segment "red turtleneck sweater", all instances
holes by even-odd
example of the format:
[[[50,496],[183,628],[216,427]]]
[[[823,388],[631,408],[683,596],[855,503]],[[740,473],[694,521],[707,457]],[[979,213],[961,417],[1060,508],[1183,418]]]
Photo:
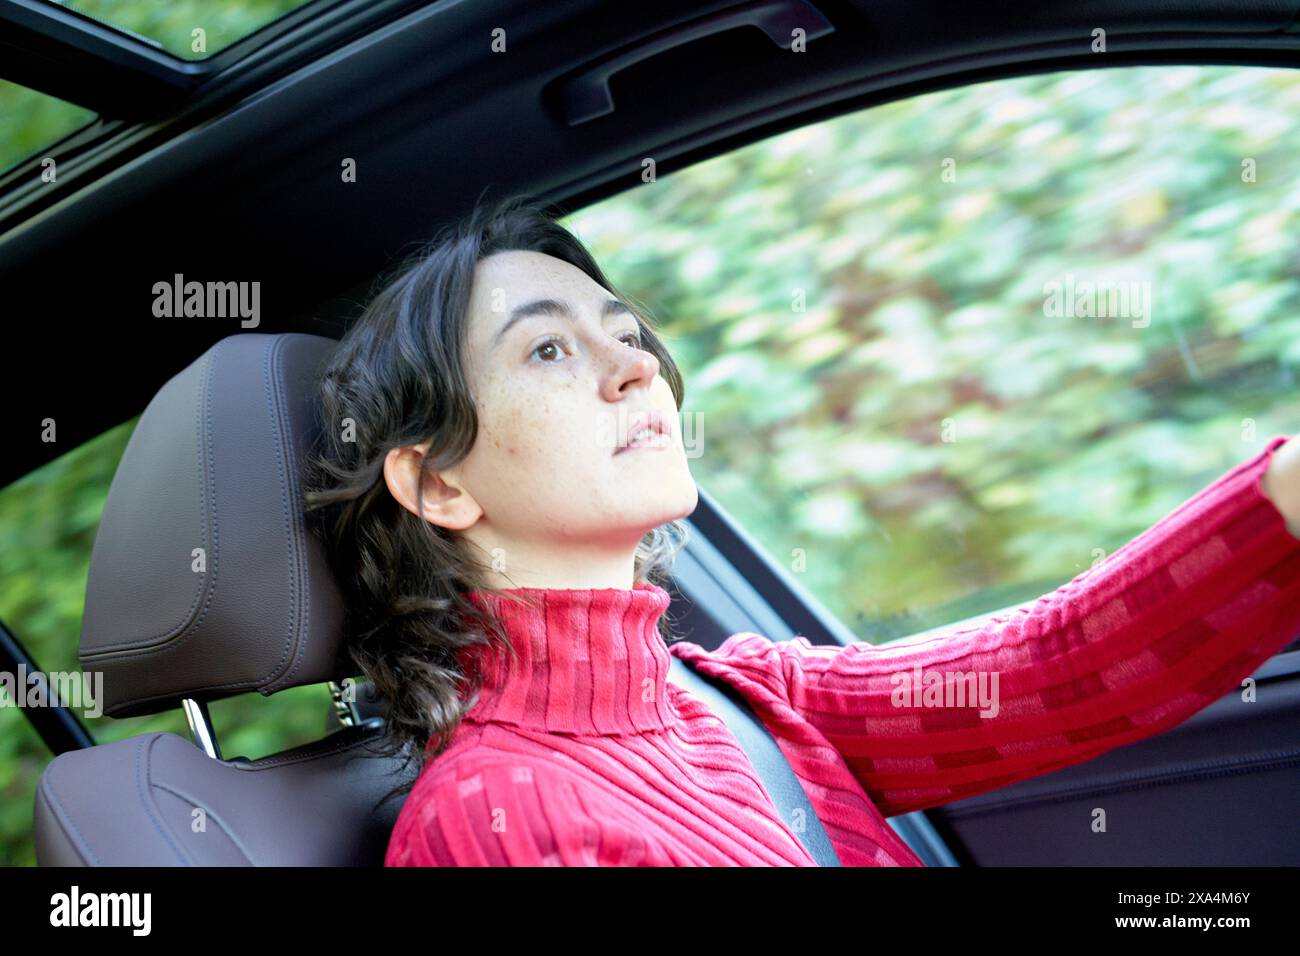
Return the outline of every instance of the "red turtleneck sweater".
[[[515,589],[541,599],[538,611],[474,593],[499,607],[521,659],[514,668],[491,663],[492,678],[446,751],[428,763],[401,810],[386,854],[385,865],[815,865],[774,807],[735,738],[704,704],[667,680],[670,652],[736,688],[770,729],[809,796],[843,865],[921,866],[884,817],[938,805],[1079,763],[1170,728],[1229,692],[1300,632],[1300,544],[1259,484],[1274,450],[1288,439],[1280,435],[1109,557],[1032,604],[943,635],[881,645],[813,646],[803,636],[779,643],[749,632],[730,636],[715,652],[681,641],[666,646],[656,628],[670,596],[654,584],[638,583],[634,589]],[[896,675],[922,673],[997,673],[998,709],[900,700]]]

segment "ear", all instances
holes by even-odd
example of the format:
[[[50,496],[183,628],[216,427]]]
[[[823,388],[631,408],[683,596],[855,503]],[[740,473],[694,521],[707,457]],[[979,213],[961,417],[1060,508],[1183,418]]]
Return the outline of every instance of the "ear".
[[[420,478],[420,461],[429,443],[398,447],[389,451],[384,462],[384,478],[390,493],[403,507],[427,521],[450,530],[463,531],[477,522],[483,511],[470,494],[459,485],[455,468],[439,472],[425,471],[422,477],[423,485],[422,510],[417,504],[417,482]]]

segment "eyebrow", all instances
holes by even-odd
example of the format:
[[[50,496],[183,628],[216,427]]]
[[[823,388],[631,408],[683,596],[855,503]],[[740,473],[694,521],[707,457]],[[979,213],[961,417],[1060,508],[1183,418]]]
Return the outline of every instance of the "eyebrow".
[[[497,346],[512,327],[527,318],[539,315],[551,315],[565,318],[572,322],[577,320],[573,310],[566,301],[551,299],[539,299],[515,307],[507,320],[497,332],[493,341],[493,349]],[[611,316],[623,314],[635,314],[629,306],[620,300],[611,298],[603,303],[601,314],[602,320]]]

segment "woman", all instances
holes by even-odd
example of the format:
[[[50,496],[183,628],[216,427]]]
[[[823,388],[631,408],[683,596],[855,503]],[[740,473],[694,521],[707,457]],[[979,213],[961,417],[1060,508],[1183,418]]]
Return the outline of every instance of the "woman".
[[[735,740],[705,706],[668,681],[667,575],[697,498],[677,420],[683,397],[682,377],[645,316],[614,290],[585,248],[536,203],[515,199],[476,210],[399,270],[344,338],[323,380],[320,406],[327,436],[312,506],[322,509],[332,559],[347,598],[356,664],[388,701],[392,745],[412,754],[420,768],[392,833],[386,865],[812,865],[793,820],[781,820]],[[735,634],[713,653],[679,640],[670,652],[738,689],[781,743],[843,865],[921,865],[884,817],[948,802],[1081,762],[1179,723],[1231,690],[1300,631],[1300,444],[1275,436],[1263,451],[1228,472],[1126,546],[1033,605],[938,638],[888,646],[814,647],[804,638],[774,643],[757,634]],[[995,688],[995,700],[958,702],[952,676]]]

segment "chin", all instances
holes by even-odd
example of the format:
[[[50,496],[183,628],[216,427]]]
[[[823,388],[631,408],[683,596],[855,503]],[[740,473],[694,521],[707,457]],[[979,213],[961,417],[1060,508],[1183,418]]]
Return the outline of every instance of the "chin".
[[[657,524],[661,524],[687,517],[696,510],[699,500],[698,488],[692,480],[688,488],[684,488],[681,493],[671,496],[671,500],[666,502],[663,511],[664,517]]]
[[[684,503],[686,507],[683,513],[678,517],[687,517],[695,511],[698,506],[699,498],[698,486],[692,481],[690,486],[690,490]]]

